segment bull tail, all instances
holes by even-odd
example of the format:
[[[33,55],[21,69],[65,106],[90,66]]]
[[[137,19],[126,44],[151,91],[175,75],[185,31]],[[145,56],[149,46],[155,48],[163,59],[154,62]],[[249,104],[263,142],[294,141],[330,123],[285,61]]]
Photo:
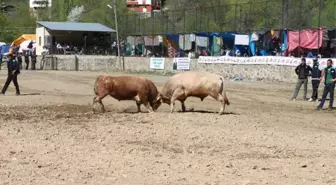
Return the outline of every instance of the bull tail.
[[[226,90],[225,89],[224,78],[222,77],[220,77],[221,83],[221,93],[224,98],[224,100],[225,104],[230,105],[230,103],[226,95]]]

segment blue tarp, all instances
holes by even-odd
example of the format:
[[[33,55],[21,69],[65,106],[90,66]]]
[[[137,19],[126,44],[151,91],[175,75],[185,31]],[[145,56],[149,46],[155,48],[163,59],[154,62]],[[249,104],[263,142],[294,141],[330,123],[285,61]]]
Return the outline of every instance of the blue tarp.
[[[288,43],[288,38],[287,34],[288,36],[288,32],[289,31],[285,30],[283,32],[284,36],[283,34],[283,44],[281,46],[281,51],[284,52],[286,51]]]
[[[0,55],[3,55],[4,53],[8,53],[10,48],[10,44],[5,45],[1,46],[0,51]]]
[[[210,34],[206,32],[199,32],[194,34],[197,36],[208,37]]]
[[[212,36],[221,37],[226,40],[234,40],[235,37],[234,34],[238,34],[238,32],[208,32],[210,33],[204,32],[199,32],[194,34],[197,36],[201,36],[205,37]]]
[[[234,34],[237,34],[238,32],[212,32],[209,33],[205,32],[198,32],[200,33],[195,33],[196,36],[210,37],[211,36],[222,37],[224,41],[225,40],[234,40],[235,36]]]
[[[235,53],[238,49],[240,52],[242,57],[243,56],[245,55],[243,54],[248,54],[248,46],[239,45],[235,45],[234,47],[234,51]]]
[[[178,43],[179,39],[179,35],[177,34],[166,34],[167,39],[173,41],[177,41]]]
[[[257,55],[256,54],[256,50],[255,45],[256,45],[254,41],[252,41],[252,35],[251,33],[249,40],[250,38],[250,44],[249,45],[252,57],[253,56]]]

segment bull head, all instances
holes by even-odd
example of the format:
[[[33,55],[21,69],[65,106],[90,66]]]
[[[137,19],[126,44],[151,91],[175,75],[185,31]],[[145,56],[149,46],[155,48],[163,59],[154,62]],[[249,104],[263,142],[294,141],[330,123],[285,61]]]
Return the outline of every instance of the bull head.
[[[170,98],[167,97],[160,93],[161,103],[171,104],[170,103]]]
[[[162,102],[161,96],[158,95],[153,101],[151,104],[152,109],[155,111],[158,109]]]

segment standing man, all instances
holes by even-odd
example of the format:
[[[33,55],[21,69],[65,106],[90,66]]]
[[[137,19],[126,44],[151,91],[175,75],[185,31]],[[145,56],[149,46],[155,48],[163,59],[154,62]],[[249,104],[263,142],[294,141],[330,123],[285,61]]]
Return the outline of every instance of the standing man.
[[[334,92],[336,80],[336,69],[332,67],[333,65],[333,63],[331,59],[330,58],[327,62],[327,66],[323,71],[322,76],[324,77],[322,81],[323,81],[325,85],[321,101],[318,107],[315,109],[320,110],[322,109],[325,102],[326,98],[329,92],[330,95],[329,108],[327,109],[332,110],[333,103],[334,99]]]
[[[311,98],[309,99],[310,103],[312,101],[316,101],[318,98],[318,90],[320,82],[321,76],[321,70],[319,68],[318,58],[316,56],[313,60],[312,77],[312,86],[313,92]]]
[[[295,71],[298,76],[298,81],[296,85],[295,91],[293,95],[292,100],[295,101],[300,89],[303,83],[304,85],[304,91],[303,100],[307,100],[307,93],[308,77],[312,71],[312,68],[308,65],[306,65],[306,59],[304,58],[301,59],[301,64],[296,67]]]
[[[8,70],[8,76],[4,86],[1,92],[2,95],[5,95],[5,93],[8,87],[12,80],[14,84],[14,85],[16,89],[16,95],[19,96],[20,94],[19,85],[17,81],[17,77],[19,73],[20,75],[20,67],[18,62],[14,59],[12,54],[10,53],[8,56],[7,66]]]
[[[36,54],[36,50],[34,47],[31,51],[31,70],[36,70],[36,65],[37,59],[36,56],[37,58]]]
[[[24,57],[25,65],[26,63],[25,69],[28,70],[30,61],[29,62],[29,58],[28,51],[25,51],[24,53]]]
[[[18,53],[17,56],[17,60],[19,64],[20,68],[21,71],[22,69],[22,53]]]

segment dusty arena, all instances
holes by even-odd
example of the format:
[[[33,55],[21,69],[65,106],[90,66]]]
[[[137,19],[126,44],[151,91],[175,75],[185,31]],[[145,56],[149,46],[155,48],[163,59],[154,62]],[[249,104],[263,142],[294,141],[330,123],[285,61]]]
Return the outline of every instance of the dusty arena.
[[[17,97],[12,83],[6,95],[0,97],[0,185],[81,185],[85,184],[96,185],[213,185],[320,185],[336,183],[336,110],[315,112],[316,103],[300,101],[289,101],[294,89],[294,84],[267,84],[260,82],[250,82],[246,81],[234,82],[227,80],[227,95],[232,105],[226,107],[224,116],[217,115],[221,103],[207,97],[203,102],[195,98],[191,98],[186,101],[187,109],[194,108],[193,112],[182,113],[178,101],[175,107],[176,113],[169,113],[169,105],[163,104],[154,114],[148,114],[142,105],[142,113],[136,113],[136,104],[132,101],[117,101],[107,96],[103,101],[108,112],[103,114],[93,114],[91,108],[93,97],[93,84],[97,75],[101,74],[118,75],[117,73],[44,71],[22,71],[19,80],[22,96]],[[159,89],[169,77],[161,76],[143,75],[154,81]],[[7,71],[3,70],[0,73],[0,84],[4,84]],[[303,97],[301,91],[298,97]]]

